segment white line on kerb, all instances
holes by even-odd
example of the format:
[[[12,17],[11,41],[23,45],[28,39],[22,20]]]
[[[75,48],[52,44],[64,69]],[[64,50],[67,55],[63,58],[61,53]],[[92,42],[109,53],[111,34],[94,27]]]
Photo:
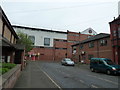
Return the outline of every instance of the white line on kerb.
[[[63,89],[50,77],[45,71],[41,70],[53,83],[61,90]]]

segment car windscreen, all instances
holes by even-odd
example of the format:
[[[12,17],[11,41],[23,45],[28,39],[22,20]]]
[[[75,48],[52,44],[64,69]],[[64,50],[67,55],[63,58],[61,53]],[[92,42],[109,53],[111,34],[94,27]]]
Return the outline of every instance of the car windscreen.
[[[71,59],[65,59],[65,61],[71,61]]]
[[[110,60],[105,60],[108,65],[114,65],[114,63]]]

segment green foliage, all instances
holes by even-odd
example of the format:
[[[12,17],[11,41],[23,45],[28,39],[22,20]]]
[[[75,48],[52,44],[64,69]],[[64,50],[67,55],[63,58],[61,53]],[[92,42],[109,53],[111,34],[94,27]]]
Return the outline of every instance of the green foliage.
[[[6,68],[10,69],[16,66],[16,64],[8,63],[3,63],[2,66],[2,68]]]
[[[0,68],[0,75],[5,73],[9,71],[9,69],[7,68]]]
[[[29,52],[33,47],[33,43],[32,42],[29,38],[28,35],[23,33],[19,31],[20,32],[17,32],[18,35],[20,39],[16,42],[19,44],[21,44],[25,45],[25,52]]]
[[[16,64],[10,63],[0,63],[2,66],[1,68],[0,66],[0,75],[1,75],[7,72],[11,69],[16,66]]]

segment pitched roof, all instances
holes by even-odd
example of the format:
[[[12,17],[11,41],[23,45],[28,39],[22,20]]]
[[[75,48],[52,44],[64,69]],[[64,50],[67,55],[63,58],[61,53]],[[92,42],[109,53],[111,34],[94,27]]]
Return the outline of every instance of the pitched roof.
[[[81,42],[71,46],[76,46],[80,44],[86,43],[92,41],[98,40],[103,38],[110,37],[110,34],[103,33],[99,33],[101,34],[98,34],[89,38],[82,41]]]
[[[90,27],[88,28],[80,33],[83,33],[81,34],[88,33],[89,31],[90,29],[93,33],[94,32],[95,35],[98,33]],[[91,33],[89,33],[89,34],[90,34]]]
[[[5,22],[8,28],[9,28],[12,33],[13,35],[14,33],[14,36],[18,39],[19,38],[15,31],[14,30],[10,22],[4,12],[1,6],[0,9],[0,16],[2,19],[3,21],[4,19],[4,24]]]

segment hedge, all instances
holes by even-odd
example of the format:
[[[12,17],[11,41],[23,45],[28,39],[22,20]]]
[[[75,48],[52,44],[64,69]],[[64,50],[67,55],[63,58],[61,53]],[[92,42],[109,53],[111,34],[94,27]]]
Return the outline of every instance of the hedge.
[[[16,64],[10,63],[2,63],[2,68],[6,68],[10,69],[14,67],[15,65],[16,67]]]
[[[0,67],[0,75],[5,73],[9,71],[11,69],[16,66],[16,64],[10,63],[1,63],[2,67]]]

